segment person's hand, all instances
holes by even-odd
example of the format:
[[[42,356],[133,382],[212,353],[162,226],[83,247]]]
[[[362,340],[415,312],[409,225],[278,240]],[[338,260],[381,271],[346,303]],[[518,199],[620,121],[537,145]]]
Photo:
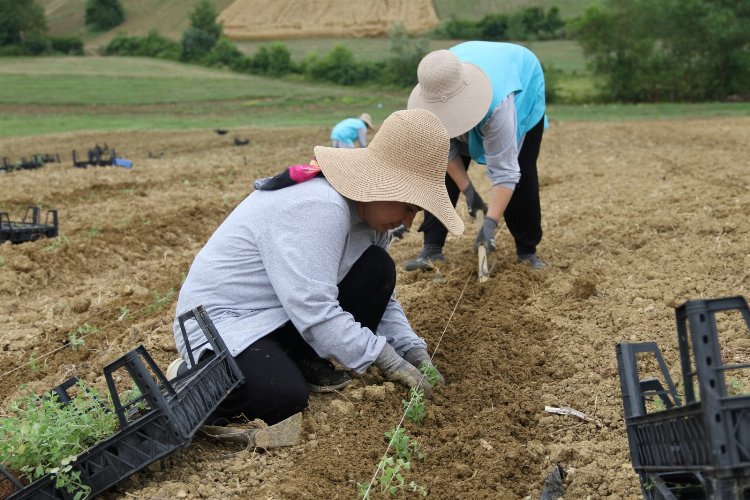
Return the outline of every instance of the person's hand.
[[[468,185],[464,192],[464,193],[469,211],[469,215],[473,218],[477,217],[476,216],[476,212],[480,210],[486,214],[487,210],[487,206],[484,202],[480,195],[476,192],[471,181]]]
[[[430,391],[430,384],[426,381],[422,382],[423,376],[421,372],[414,366],[397,354],[395,350],[390,344],[387,343],[374,363],[381,371],[386,378],[392,381],[400,383],[410,388],[422,388],[426,396]]]
[[[404,359],[420,370],[424,374],[425,366],[431,369],[434,369],[434,372],[437,376],[437,383],[444,386],[447,382],[443,376],[432,363],[430,356],[426,349],[419,347],[411,349],[404,354]]]
[[[480,245],[484,245],[487,252],[490,253],[496,249],[496,246],[494,240],[494,236],[498,225],[498,221],[490,217],[484,217],[483,225],[473,243],[473,250],[476,252]]]

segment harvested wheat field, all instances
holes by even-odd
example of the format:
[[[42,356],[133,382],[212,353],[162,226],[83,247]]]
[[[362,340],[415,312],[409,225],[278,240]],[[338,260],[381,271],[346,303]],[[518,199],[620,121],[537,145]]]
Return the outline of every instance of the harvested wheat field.
[[[465,235],[447,241],[447,261],[438,272],[398,273],[397,293],[416,331],[438,350],[434,360],[449,382],[427,402],[427,417],[421,425],[406,423],[407,431],[419,441],[425,458],[414,460],[406,478],[429,488],[431,498],[537,498],[554,463],[566,470],[566,498],[637,498],[641,490],[630,464],[615,356],[616,342],[656,340],[677,377],[677,360],[674,306],[692,298],[750,295],[750,118],[624,123],[552,123],[543,140],[540,173],[545,236],[539,251],[549,264],[543,272],[515,264],[512,241],[504,228],[498,232],[498,249],[491,257],[491,280],[478,285],[471,245],[476,231],[461,200],[458,210],[468,223]],[[176,355],[171,330],[177,289],[197,251],[236,204],[251,191],[253,179],[310,158],[313,145],[327,142],[327,128],[230,131],[252,139],[244,148],[211,131],[169,132],[78,133],[0,140],[0,151],[17,158],[44,148],[62,153],[66,163],[0,176],[0,207],[20,219],[27,204],[59,209],[61,237],[0,247],[0,358],[1,376],[0,399],[7,403],[22,382],[41,392],[75,373],[90,383],[102,385],[102,366],[142,343],[164,370]],[[368,482],[387,447],[383,434],[398,424],[407,390],[386,384],[374,368],[340,393],[313,396],[304,416],[304,443],[268,452],[232,448],[197,437],[190,446],[120,483],[106,498],[354,498],[356,482]],[[135,163],[131,170],[112,167],[73,169],[68,153],[106,142]],[[413,230],[390,249],[399,264],[417,252],[422,238]],[[69,333],[85,324],[97,328],[77,351],[68,347]],[[591,421],[544,412],[544,406],[570,407],[587,414]],[[490,189],[479,167],[471,173],[481,193]],[[733,353],[738,360],[750,361],[750,349]]]
[[[349,2],[294,0],[279,0],[272,2],[257,0],[236,0],[222,11],[218,20],[223,22],[224,32],[231,40],[273,40],[293,38],[324,37],[369,37],[385,35],[392,23],[399,22],[409,33],[420,33],[433,28],[440,23],[431,0],[373,0],[366,2]]]

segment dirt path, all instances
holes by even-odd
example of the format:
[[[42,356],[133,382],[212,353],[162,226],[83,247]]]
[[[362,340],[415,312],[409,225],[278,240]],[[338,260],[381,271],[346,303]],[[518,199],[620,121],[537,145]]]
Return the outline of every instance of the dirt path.
[[[408,477],[429,488],[433,498],[519,498],[539,495],[544,476],[556,462],[568,471],[566,498],[637,498],[640,489],[628,459],[614,349],[616,342],[657,340],[676,374],[677,362],[673,307],[689,298],[747,295],[750,284],[750,118],[612,124],[554,123],[544,136],[540,172],[545,236],[539,251],[550,267],[541,273],[515,264],[508,230],[498,232],[498,251],[492,255],[492,280],[481,286],[475,282],[471,243],[477,229],[470,223],[466,235],[447,241],[447,263],[436,273],[399,274],[398,293],[416,331],[433,347],[440,341],[435,360],[450,383],[429,400],[425,424],[406,426],[422,445],[425,458],[414,462]],[[90,382],[101,383],[101,367],[142,342],[164,369],[175,356],[171,330],[175,293],[196,252],[237,202],[249,192],[252,180],[309,157],[312,144],[326,142],[327,129],[233,130],[253,142],[241,148],[214,132],[80,133],[0,141],[0,153],[13,158],[43,152],[61,152],[66,163],[0,176],[0,207],[17,219],[29,203],[59,209],[62,235],[56,239],[0,248],[0,364],[3,368],[0,401],[12,397],[18,384],[28,382],[40,392],[74,373]],[[313,397],[305,416],[305,442],[299,446],[266,453],[231,450],[198,437],[188,449],[123,482],[108,498],[353,498],[356,482],[368,481],[387,445],[382,435],[399,421],[404,390],[385,383],[373,371],[339,394]],[[68,152],[106,142],[136,163],[132,170],[109,167],[73,169]],[[414,230],[390,249],[398,263],[418,252],[421,236]],[[77,352],[67,347],[68,333],[84,324],[99,328]],[[544,412],[544,406],[570,406],[591,416],[597,424]],[[482,194],[489,190],[480,168],[470,172]],[[39,370],[28,367],[33,353]],[[469,220],[462,200],[458,211]],[[747,362],[750,352],[738,353]]]

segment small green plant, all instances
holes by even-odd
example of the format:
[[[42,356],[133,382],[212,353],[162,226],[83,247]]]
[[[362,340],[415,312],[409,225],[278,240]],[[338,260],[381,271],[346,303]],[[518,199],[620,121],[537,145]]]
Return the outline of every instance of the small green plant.
[[[77,351],[81,347],[85,345],[85,339],[81,337],[78,337],[74,331],[71,331],[68,336],[69,340],[69,345],[73,351]]]
[[[68,334],[69,345],[73,351],[77,351],[81,347],[85,345],[85,341],[84,337],[90,334],[96,333],[98,331],[98,328],[92,326],[87,323],[80,326]]]
[[[413,480],[407,483],[403,473],[411,468],[411,463],[401,458],[395,458],[390,456],[386,456],[380,461],[378,470],[382,472],[377,481],[378,488],[381,493],[388,493],[393,496],[397,495],[399,491],[409,491],[417,493],[423,496],[427,496],[428,489],[418,484]],[[366,499],[370,499],[371,484],[367,483],[357,483],[358,498]]]
[[[44,251],[51,251],[59,249],[69,245],[69,241],[68,237],[64,235],[60,235],[51,242],[44,247],[43,248]]]
[[[734,377],[730,377],[728,387],[728,395],[733,396],[741,395],[747,392],[744,386],[743,382]]]
[[[0,267],[3,267],[6,263],[6,258],[4,256],[0,256]]]
[[[87,236],[91,239],[98,237],[101,233],[99,229],[95,226],[93,226],[86,232]]]
[[[396,429],[391,431],[387,431],[384,433],[385,437],[389,439],[389,443],[396,455],[396,457],[409,461],[414,457],[420,459],[425,458],[419,447],[419,443],[408,435],[404,427],[399,427]]]
[[[402,405],[405,411],[406,418],[411,421],[418,424],[422,422],[426,413],[424,401],[424,391],[421,389],[411,388],[410,393],[410,400],[402,400]]]
[[[36,353],[33,351],[29,357],[29,365],[32,371],[36,373],[43,371],[45,365],[39,361]]]
[[[153,300],[151,304],[144,309],[145,313],[149,314],[157,312],[162,311],[171,300],[174,294],[174,290],[168,289],[162,296],[156,291],[153,292]]]
[[[8,416],[0,417],[0,463],[6,468],[19,474],[22,480],[32,482],[48,473],[54,475],[56,487],[75,494],[74,499],[86,498],[91,489],[80,481],[80,472],[72,472],[71,464],[79,454],[100,440],[112,434],[117,428],[117,417],[103,406],[98,393],[79,382],[76,393],[68,404],[62,404],[55,393],[40,396],[28,393],[13,401],[9,405]]]
[[[420,370],[424,376],[426,381],[432,386],[436,386],[440,380],[440,375],[437,369],[433,364],[427,363],[423,363]]]

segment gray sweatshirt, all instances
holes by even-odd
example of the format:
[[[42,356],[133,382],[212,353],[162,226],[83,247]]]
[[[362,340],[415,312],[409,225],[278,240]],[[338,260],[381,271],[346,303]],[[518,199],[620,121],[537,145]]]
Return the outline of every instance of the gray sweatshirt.
[[[177,316],[199,305],[204,306],[231,353],[236,356],[254,342],[291,320],[303,337],[322,358],[334,359],[344,366],[361,373],[373,363],[388,340],[400,355],[414,347],[426,347],[425,342],[413,332],[394,293],[375,334],[362,326],[339,306],[337,284],[344,278],[358,258],[370,245],[387,246],[387,235],[378,233],[360,220],[353,201],[343,197],[324,178],[317,178],[275,191],[256,191],[241,202],[219,227],[197,255],[181,288],[176,308]],[[196,322],[191,320],[185,325],[192,346],[205,340]],[[177,347],[183,358],[188,358],[179,325],[175,319],[173,327]],[[194,352],[197,360],[206,346]]]

